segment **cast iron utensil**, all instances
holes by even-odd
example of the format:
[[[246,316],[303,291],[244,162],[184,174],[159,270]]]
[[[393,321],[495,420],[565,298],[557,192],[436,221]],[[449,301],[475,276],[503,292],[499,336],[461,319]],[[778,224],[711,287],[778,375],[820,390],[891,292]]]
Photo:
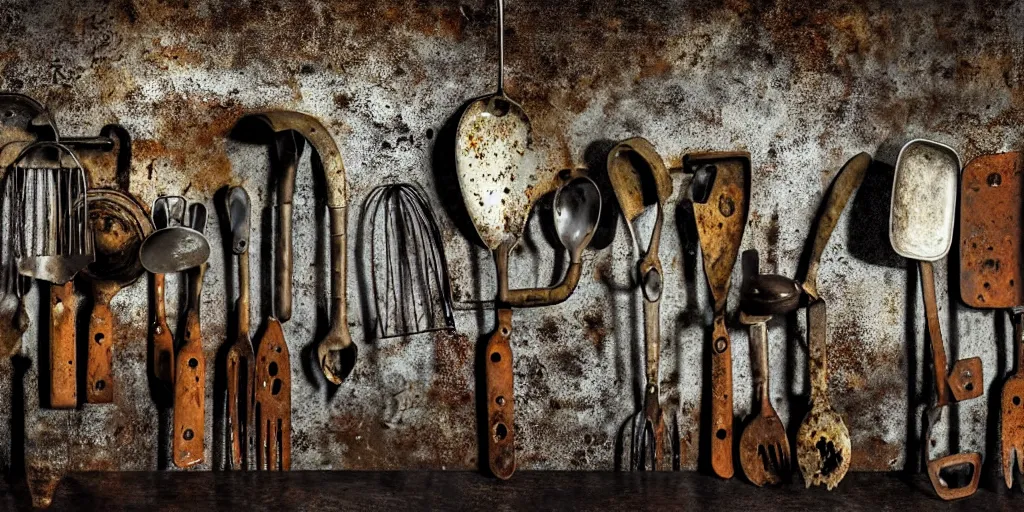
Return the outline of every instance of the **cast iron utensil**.
[[[1021,233],[1024,228],[1021,172],[1024,165],[1024,156],[1018,152],[978,156],[964,168],[961,184],[960,234],[960,287],[962,300],[970,307],[1005,309],[1012,313],[1014,324],[1014,345],[1024,342],[1024,288],[1021,265]],[[1024,472],[1024,360],[1024,344],[1017,347],[1018,365],[1015,373],[1005,381],[1001,398],[1001,453],[1004,479],[1008,488],[1012,488],[1015,464],[1018,472]]]
[[[344,165],[336,144],[329,132],[320,121],[306,114],[292,111],[271,111],[258,114],[254,118],[268,125],[276,135],[277,159],[285,161],[285,174],[280,180],[294,184],[294,170],[289,171],[289,162],[297,161],[299,150],[289,147],[300,143],[295,134],[301,135],[318,154],[325,178],[328,213],[330,218],[331,284],[331,315],[329,331],[317,346],[317,358],[326,379],[333,384],[341,384],[353,369],[356,357],[356,348],[349,334],[347,316],[347,183]],[[278,251],[276,268],[290,269],[292,265],[290,252]],[[277,281],[287,281],[282,288],[290,289],[290,280],[280,276]],[[287,195],[287,189],[284,194],[279,194],[279,202]],[[283,210],[278,210],[283,220]],[[294,186],[283,184],[279,182],[279,186]],[[290,244],[290,240],[279,245]]]
[[[771,402],[769,381],[770,367],[768,363],[768,336],[767,323],[774,314],[783,314],[798,308],[802,291],[794,281],[771,275],[762,275],[756,272],[744,281],[741,296],[739,322],[749,327],[749,342],[755,391],[759,401],[759,409],[751,418],[741,433],[738,448],[741,467],[749,481],[758,486],[779,484],[787,481],[791,472],[791,451],[785,428]],[[756,264],[756,252],[751,251]]]
[[[139,261],[139,249],[144,239],[154,230],[151,220],[141,205],[131,196],[120,191],[108,189],[92,189],[88,193],[90,207],[88,216],[89,224],[93,237],[96,260],[80,273],[91,283],[94,298],[88,333],[88,354],[86,384],[86,399],[88,403],[112,403],[114,387],[112,352],[115,338],[114,319],[110,304],[116,294],[122,289],[138,280],[145,272]]]
[[[226,356],[228,436],[227,445],[229,449],[228,465],[230,469],[249,469],[250,451],[253,445],[255,388],[255,355],[249,332],[250,314],[249,255],[250,219],[250,199],[244,188],[233,187],[227,192],[225,208],[230,225],[230,251],[238,257],[238,286],[239,294],[236,302],[237,328],[236,338],[230,347]]]
[[[750,171],[750,158],[747,152],[705,153],[685,156],[684,167],[698,174],[702,173],[713,176],[713,184],[704,201],[695,200],[693,205],[706,276],[714,302],[714,321],[711,342],[711,468],[720,478],[730,478],[734,475],[733,456],[733,405],[731,343],[725,321],[727,300],[732,272],[742,239],[747,217]]]
[[[174,382],[174,338],[169,328],[166,317],[165,298],[165,273],[155,273],[152,280],[154,309],[153,320],[150,329],[150,335],[153,345],[151,365],[154,373],[154,377],[170,389]],[[157,232],[172,226],[181,226],[185,214],[186,202],[182,196],[161,196],[154,201],[152,213],[154,227]]]
[[[808,366],[810,385],[810,409],[800,425],[795,439],[797,460],[807,488],[813,485],[825,485],[828,490],[834,489],[847,473],[852,457],[850,436],[847,427],[839,413],[832,408],[828,389],[826,351],[827,347],[827,318],[826,307],[818,292],[817,278],[822,254],[847,203],[863,181],[871,162],[871,156],[861,152],[845,164],[831,185],[812,245],[808,269],[802,287],[811,301],[807,314],[809,354]]]
[[[637,277],[644,301],[645,363],[645,380],[642,409],[634,416],[631,449],[631,470],[649,469],[656,470],[662,469],[666,432],[662,408],[660,402],[659,362],[660,354],[660,302],[663,286],[662,265],[658,254],[663,221],[665,204],[672,192],[672,182],[661,157],[647,139],[631,138],[616,145],[609,154],[607,166],[612,187],[628,227],[637,261]],[[646,249],[642,247],[634,222],[648,209],[649,204],[655,205],[656,216]]]
[[[203,281],[208,265],[207,261],[200,261],[196,267],[188,270],[188,302],[183,340],[175,359],[172,459],[177,467],[186,468],[201,463],[204,459],[205,405],[206,388],[205,359],[203,352],[200,319],[200,306]],[[207,213],[204,205],[196,203],[188,207],[189,228],[193,233],[187,233],[183,240],[195,240],[195,233],[202,237],[206,227]],[[195,257],[176,251],[180,255],[173,258],[178,261],[198,261]],[[204,244],[196,244],[193,250],[201,250]],[[204,247],[210,248],[207,242]]]
[[[362,211],[365,259],[369,261],[373,296],[373,318],[377,338],[404,336],[425,332],[455,329],[453,308],[448,266],[438,225],[426,199],[418,186],[406,182],[376,186],[368,196]]]
[[[982,363],[978,357],[956,361],[951,372],[948,367],[938,314],[934,277],[933,262],[945,258],[952,242],[961,159],[953,149],[940,143],[918,139],[907,143],[901,150],[896,163],[889,226],[890,244],[899,255],[919,261],[924,301],[935,374],[936,396],[933,406],[928,413],[928,423],[925,435],[928,447],[934,445],[930,429],[941,419],[943,410],[953,403],[980,396],[983,392]],[[942,499],[950,500],[969,496],[976,491],[980,476],[981,458],[980,453],[958,453],[927,461],[928,473],[934,489]],[[965,485],[957,487],[950,484],[942,473],[966,466],[971,472],[971,480]]]
[[[13,162],[5,179],[4,202],[10,204],[12,219],[7,248],[20,275],[50,282],[50,380],[49,406],[55,408],[75,408],[78,402],[76,379],[77,367],[75,332],[77,303],[72,280],[75,274],[94,260],[91,235],[88,229],[88,184],[85,172],[77,156],[65,145],[55,142],[34,142],[23,147]],[[21,314],[16,313],[14,328],[28,327],[18,319]],[[24,294],[26,284],[18,282],[16,289]]]

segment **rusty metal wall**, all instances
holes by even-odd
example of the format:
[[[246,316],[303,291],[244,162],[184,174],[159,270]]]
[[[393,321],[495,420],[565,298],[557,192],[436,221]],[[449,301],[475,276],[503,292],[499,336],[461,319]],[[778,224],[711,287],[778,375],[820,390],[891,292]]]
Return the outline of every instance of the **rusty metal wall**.
[[[476,468],[478,459],[474,364],[477,341],[494,326],[494,313],[474,302],[493,295],[494,271],[487,252],[468,241],[450,154],[454,116],[463,103],[495,88],[495,10],[491,1],[145,1],[79,2],[0,0],[0,89],[28,93],[48,105],[65,134],[94,134],[107,123],[123,124],[134,137],[129,188],[144,204],[167,192],[206,202],[224,184],[247,186],[262,227],[254,260],[254,321],[267,312],[267,148],[230,139],[230,130],[245,112],[286,107],[319,116],[337,140],[347,164],[352,205],[359,206],[372,186],[385,181],[412,180],[427,188],[441,224],[458,307],[458,332],[372,342],[363,308],[366,290],[356,242],[350,243],[350,322],[361,356],[352,379],[338,389],[327,386],[309,355],[327,319],[322,216],[317,217],[308,157],[304,158],[297,185],[295,318],[284,327],[292,354],[294,469]],[[577,0],[554,2],[512,0],[506,7],[507,89],[530,113],[547,168],[599,166],[611,142],[638,134],[650,138],[672,167],[689,151],[750,150],[753,161],[752,209],[742,247],[761,251],[763,271],[795,275],[821,195],[843,162],[863,150],[881,160],[840,223],[822,262],[821,291],[829,305],[831,387],[852,434],[855,470],[891,470],[914,461],[913,431],[922,411],[924,325],[917,273],[892,253],[886,238],[891,165],[901,144],[914,137],[933,137],[972,157],[1019,147],[1024,123],[1024,46],[1018,30],[1024,4],[1013,2],[718,2]],[[634,258],[624,225],[608,214],[596,245],[584,253],[584,276],[576,294],[561,306],[515,312],[513,338],[519,466],[531,469],[610,469],[616,466],[622,427],[638,407],[641,344],[640,301],[629,277]],[[14,383],[10,362],[0,365],[0,462],[19,462],[20,442],[10,436],[24,427],[29,470],[95,469],[145,470],[159,467],[167,419],[151,403],[146,376],[146,284],[141,281],[116,297],[115,404],[69,412],[38,409],[36,317],[25,341],[24,384]],[[662,386],[683,469],[698,465],[703,354],[711,309],[695,240],[679,207],[687,179],[677,174],[662,252],[664,267]],[[958,304],[956,282],[939,264],[940,306],[948,338],[959,356],[981,355],[989,388],[1007,370],[1010,332],[1004,313],[970,311]],[[807,390],[802,313],[771,324],[772,395],[784,421],[798,422]],[[546,216],[538,211],[511,263],[512,286],[546,285],[559,278],[566,260],[540,227]],[[221,239],[215,235],[202,312],[205,353],[210,361],[225,340],[229,299]],[[992,450],[998,396],[987,391],[984,398],[960,406],[961,449]],[[748,414],[752,394],[745,334],[733,320],[736,417]],[[94,184],[113,185],[113,167],[91,168]],[[12,413],[12,393],[24,391],[25,418]],[[207,464],[221,459],[208,425]],[[360,215],[352,209],[349,233],[355,236]],[[738,267],[729,304],[737,304]]]

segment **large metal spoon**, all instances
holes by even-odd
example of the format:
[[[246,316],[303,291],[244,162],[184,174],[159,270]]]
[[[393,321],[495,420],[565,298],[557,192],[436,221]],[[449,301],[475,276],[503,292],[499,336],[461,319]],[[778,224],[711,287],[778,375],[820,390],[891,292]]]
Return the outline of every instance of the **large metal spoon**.
[[[143,267],[148,271],[155,274],[162,274],[180,272],[198,267],[209,259],[210,249],[209,241],[203,234],[192,227],[172,223],[168,227],[156,231],[146,238],[139,249],[139,258]],[[184,199],[179,196],[168,196],[167,200],[180,201],[184,204]]]
[[[977,357],[956,361],[951,370],[948,366],[938,313],[934,277],[933,262],[944,258],[950,249],[953,235],[961,164],[958,154],[951,148],[940,143],[919,139],[907,143],[902,149],[896,163],[890,216],[889,235],[891,246],[901,256],[919,261],[922,288],[932,356],[936,394],[933,406],[929,411],[925,435],[929,448],[936,446],[930,432],[949,405],[982,395],[983,383],[981,360]],[[942,499],[950,500],[969,496],[976,491],[980,479],[981,457],[980,453],[962,453],[940,456],[932,461],[930,452],[927,468],[933,488]],[[955,486],[944,477],[944,473],[965,466],[971,471],[971,478],[966,485]]]

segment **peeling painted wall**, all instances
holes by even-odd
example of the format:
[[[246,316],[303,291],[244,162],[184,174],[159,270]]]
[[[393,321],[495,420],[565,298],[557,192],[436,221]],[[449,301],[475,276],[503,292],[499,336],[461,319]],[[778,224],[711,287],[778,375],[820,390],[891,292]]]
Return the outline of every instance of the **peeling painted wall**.
[[[431,334],[374,342],[362,308],[367,293],[355,241],[350,242],[350,322],[361,356],[351,380],[338,389],[327,387],[310,356],[327,321],[324,228],[307,155],[300,166],[295,203],[295,317],[284,326],[292,356],[294,469],[476,468],[478,458],[474,363],[477,343],[495,324],[486,304],[495,291],[489,253],[470,241],[450,155],[456,112],[469,99],[493,91],[496,77],[495,10],[490,2],[158,1],[73,2],[0,0],[0,89],[30,94],[49,106],[64,134],[92,135],[111,122],[123,125],[134,136],[129,190],[147,205],[159,194],[183,193],[192,201],[207,201],[224,184],[247,187],[260,230],[253,256],[254,323],[268,312],[268,148],[229,137],[242,114],[269,108],[297,109],[320,117],[336,138],[347,165],[352,206],[349,234],[357,233],[358,207],[374,184],[402,179],[424,185],[441,223],[457,303],[458,334]],[[965,162],[981,154],[1019,148],[1024,117],[1024,46],[1017,30],[1024,6],[1015,2],[907,3],[829,1],[815,9],[802,2],[512,1],[506,7],[507,90],[529,112],[545,168],[599,167],[611,142],[639,134],[651,140],[673,168],[688,151],[748,150],[753,158],[752,205],[743,248],[760,250],[763,271],[795,275],[820,198],[841,164],[862,150],[880,160],[842,220],[824,257],[819,286],[829,306],[831,387],[853,437],[854,470],[892,470],[916,461],[914,437],[927,394],[923,310],[916,271],[890,251],[886,235],[891,167],[903,142],[921,136],[957,147]],[[606,188],[609,212],[594,247],[584,253],[584,276],[576,294],[561,306],[515,312],[513,339],[519,467],[527,469],[611,469],[617,465],[622,428],[638,408],[642,345],[641,300],[630,279],[635,256]],[[152,405],[145,371],[147,286],[141,281],[116,296],[115,404],[66,412],[38,408],[36,317],[24,344],[25,457],[31,470],[95,469],[146,470],[164,466],[167,417]],[[683,469],[698,464],[703,356],[711,309],[696,242],[678,205],[688,182],[678,174],[660,254],[666,270],[662,315],[662,391]],[[953,354],[983,357],[988,388],[1011,366],[1010,324],[1004,314],[969,310],[958,303],[957,278],[939,264],[940,311]],[[795,425],[807,398],[803,314],[773,321],[769,331],[773,397],[782,419]],[[559,279],[567,259],[540,227],[551,218],[538,208],[511,263],[512,287],[547,285]],[[213,217],[213,253],[202,308],[204,346],[209,362],[227,339],[229,292],[220,228]],[[962,448],[993,453],[998,395],[988,390],[983,398],[961,405],[956,421]],[[747,416],[752,396],[746,334],[732,319],[736,416]],[[12,393],[11,364],[2,363],[0,439],[10,439]],[[89,168],[95,186],[115,184],[110,161]],[[207,468],[221,457],[213,426],[207,425]],[[0,462],[11,464],[11,443],[0,445]],[[738,301],[735,269],[730,314]]]

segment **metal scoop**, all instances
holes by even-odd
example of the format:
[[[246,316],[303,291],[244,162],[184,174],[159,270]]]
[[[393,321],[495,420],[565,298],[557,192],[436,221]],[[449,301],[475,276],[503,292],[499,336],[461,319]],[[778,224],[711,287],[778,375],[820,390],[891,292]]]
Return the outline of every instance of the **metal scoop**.
[[[897,253],[907,258],[919,260],[924,300],[935,375],[936,399],[928,414],[927,445],[931,446],[931,428],[940,419],[943,408],[956,402],[980,396],[983,391],[982,365],[978,357],[956,361],[951,372],[948,367],[938,314],[932,262],[945,257],[952,243],[961,160],[954,149],[940,143],[918,139],[908,143],[902,148],[896,164],[892,197],[889,231],[890,243]],[[935,491],[942,499],[950,500],[969,496],[976,491],[980,477],[981,457],[980,453],[959,453],[927,461],[928,473]],[[965,486],[952,487],[942,474],[966,466],[971,472],[971,479]]]
[[[112,350],[115,343],[113,314],[110,307],[111,301],[120,290],[134,282],[145,273],[138,260],[140,243],[153,231],[153,224],[141,205],[134,198],[120,191],[108,189],[89,190],[89,224],[93,233],[96,261],[81,272],[92,284],[94,299],[89,324],[86,398],[89,403],[112,403],[114,390],[112,355]]]
[[[660,302],[663,284],[663,270],[659,255],[659,249],[665,204],[672,192],[672,182],[662,159],[650,142],[641,138],[632,138],[618,144],[610,152],[607,165],[610,180],[619,205],[625,218],[637,258],[637,276],[644,302],[645,379],[642,409],[634,416],[630,466],[632,470],[648,469],[655,470],[662,469],[666,431],[660,399],[659,361],[660,357]],[[656,216],[646,249],[642,247],[634,223],[647,209],[651,203],[655,206]]]
[[[167,209],[170,213],[168,227],[156,231],[146,238],[139,249],[139,256],[142,266],[148,271],[155,274],[162,274],[180,272],[197,267],[209,259],[210,251],[209,241],[202,233],[191,227],[183,225],[181,221],[184,214],[185,200],[182,196],[164,196],[156,201],[166,201]]]
[[[1007,379],[1002,390],[1000,423],[1002,465],[1005,484],[1012,489],[1015,469],[1019,473],[1024,472],[1024,347],[1024,279],[1021,266],[1022,232],[1024,225],[1024,206],[1022,198],[1024,155],[1016,152],[976,157],[964,168],[961,191],[960,226],[960,287],[962,300],[970,307],[1006,309],[1012,313],[1014,324],[1013,342],[1017,347],[1018,365],[1013,375]]]

